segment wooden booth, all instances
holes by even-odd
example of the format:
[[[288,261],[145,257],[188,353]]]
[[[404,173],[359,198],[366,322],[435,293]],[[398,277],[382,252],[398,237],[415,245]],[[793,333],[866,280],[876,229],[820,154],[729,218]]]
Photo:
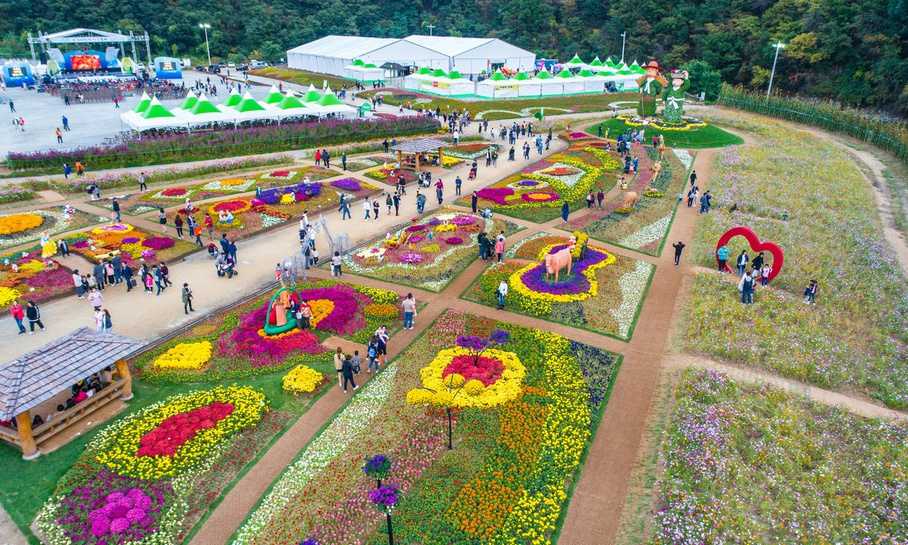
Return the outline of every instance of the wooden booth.
[[[126,361],[144,346],[144,342],[112,333],[97,333],[87,328],[81,328],[34,351],[26,354],[0,367],[0,439],[21,449],[24,460],[40,457],[42,447],[47,452],[54,450],[90,427],[106,420],[124,408],[123,402],[132,398],[131,376]]]
[[[421,167],[441,166],[444,155],[444,148],[448,146],[447,142],[441,140],[430,138],[425,138],[400,142],[391,148],[397,155],[397,160],[401,169],[419,171]]]

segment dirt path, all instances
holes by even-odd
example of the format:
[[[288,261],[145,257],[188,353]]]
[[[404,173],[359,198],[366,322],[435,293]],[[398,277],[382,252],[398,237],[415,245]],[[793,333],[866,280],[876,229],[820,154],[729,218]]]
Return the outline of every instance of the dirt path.
[[[904,422],[908,422],[908,413],[894,410],[840,393],[820,388],[755,369],[737,366],[698,356],[686,354],[676,354],[665,358],[665,368],[686,368],[709,369],[721,371],[734,380],[754,384],[765,384],[797,394],[802,395],[811,400],[821,404],[837,407],[862,417],[885,419]]]
[[[612,394],[589,452],[585,467],[575,489],[561,533],[560,542],[567,545],[611,544],[618,531],[632,471],[636,464],[647,418],[658,383],[663,357],[669,337],[669,325],[687,264],[685,260],[679,268],[673,266],[673,252],[668,251],[659,258],[654,279],[642,310],[634,336],[624,352],[624,360]],[[669,241],[683,240],[686,244],[691,240],[698,216],[694,210],[681,207],[678,211],[668,236]],[[694,163],[701,187],[708,189],[715,151],[704,150],[699,152]]]

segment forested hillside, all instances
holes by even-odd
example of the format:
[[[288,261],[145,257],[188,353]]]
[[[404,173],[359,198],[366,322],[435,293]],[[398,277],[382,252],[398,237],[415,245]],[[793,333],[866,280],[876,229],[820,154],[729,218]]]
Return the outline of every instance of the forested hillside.
[[[216,56],[238,60],[251,55],[277,61],[287,48],[327,34],[348,33],[398,37],[413,33],[428,33],[425,24],[433,24],[435,34],[498,36],[548,57],[568,58],[576,52],[586,58],[596,54],[620,54],[621,31],[628,31],[627,60],[655,57],[671,67],[699,57],[718,69],[726,81],[762,88],[768,79],[773,56],[772,42],[780,39],[788,44],[780,59],[779,90],[832,98],[853,104],[908,113],[908,0],[696,0],[616,2],[605,0],[430,0],[404,2],[384,0],[170,0],[166,1],[110,0],[4,0],[0,2],[0,55],[28,53],[22,33],[39,29],[50,32],[81,26],[115,30],[148,30],[155,40],[153,53],[203,57],[204,44],[197,22],[212,23],[212,51]]]

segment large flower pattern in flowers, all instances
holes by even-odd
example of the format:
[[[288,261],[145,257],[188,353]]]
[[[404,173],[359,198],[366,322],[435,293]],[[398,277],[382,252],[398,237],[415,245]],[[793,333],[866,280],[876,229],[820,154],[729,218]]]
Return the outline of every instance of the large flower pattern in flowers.
[[[571,275],[556,283],[547,280],[545,263],[532,263],[515,271],[508,279],[509,286],[523,297],[548,303],[561,303],[585,300],[598,294],[598,282],[596,275],[599,269],[615,262],[615,256],[591,247],[587,247],[582,258],[573,263]],[[540,260],[544,259],[545,255],[565,248],[568,244],[556,244],[544,248],[540,255]]]
[[[521,393],[526,372],[526,368],[515,353],[498,349],[488,348],[478,355],[466,348],[454,347],[439,351],[434,359],[425,367],[420,370],[421,383],[422,387],[411,390],[407,393],[407,402],[412,404],[427,403],[460,408],[486,408],[496,406],[516,399]]]
[[[244,199],[232,199],[216,203],[210,206],[208,210],[210,215],[216,216],[222,211],[231,213],[235,215],[249,211],[252,207],[251,201]]]

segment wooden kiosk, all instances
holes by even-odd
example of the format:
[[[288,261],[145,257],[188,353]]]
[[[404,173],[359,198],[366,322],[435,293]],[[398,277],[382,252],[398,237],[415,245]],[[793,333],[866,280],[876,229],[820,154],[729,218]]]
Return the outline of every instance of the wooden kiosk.
[[[444,148],[448,146],[447,142],[441,140],[430,138],[402,141],[391,148],[397,155],[397,160],[402,170],[406,170],[419,171],[421,167],[427,167],[437,163],[441,167],[444,155]]]
[[[131,378],[126,360],[144,346],[144,342],[112,333],[96,333],[87,328],[81,328],[42,347],[0,367],[0,419],[5,424],[0,426],[0,439],[21,449],[24,460],[36,459],[41,453],[40,448],[46,446],[48,452],[64,444],[89,427],[106,420],[124,408],[123,402],[132,398]],[[61,411],[54,412],[56,405],[68,398],[73,386],[91,377],[97,373],[104,375],[101,387],[90,396]],[[33,419],[43,408],[42,423],[33,427]]]

